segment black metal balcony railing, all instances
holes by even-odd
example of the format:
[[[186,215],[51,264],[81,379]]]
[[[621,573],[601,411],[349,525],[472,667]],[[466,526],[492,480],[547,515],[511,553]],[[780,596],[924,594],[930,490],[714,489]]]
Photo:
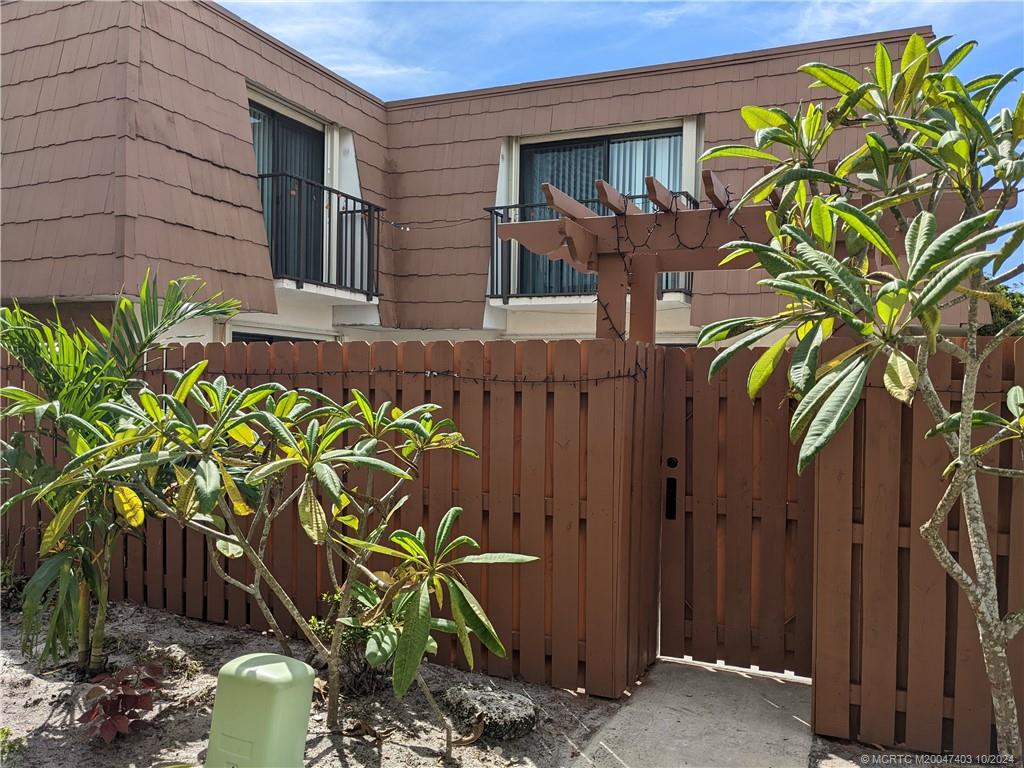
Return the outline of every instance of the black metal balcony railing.
[[[596,275],[577,272],[565,263],[550,260],[545,255],[537,254],[509,241],[503,241],[497,237],[497,225],[504,222],[531,221],[556,218],[557,214],[544,203],[485,207],[490,217],[491,248],[490,275],[488,294],[491,298],[501,298],[506,304],[511,297],[585,296],[596,294]],[[662,273],[659,277],[659,293],[672,292],[692,293],[692,273]],[[645,195],[626,196],[644,211],[653,211],[652,205]],[[610,211],[597,200],[582,200],[597,215],[611,215]],[[695,199],[685,193],[679,193],[693,207],[697,207]]]
[[[258,175],[274,278],[294,279],[300,286],[305,283],[345,289],[364,294],[368,300],[377,295],[381,214],[381,207],[331,188],[293,175],[279,173]]]

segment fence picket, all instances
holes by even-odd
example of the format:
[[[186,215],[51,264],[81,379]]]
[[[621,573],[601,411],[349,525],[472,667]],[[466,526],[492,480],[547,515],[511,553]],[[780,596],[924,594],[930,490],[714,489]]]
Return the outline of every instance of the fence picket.
[[[544,475],[546,463],[550,458],[546,453],[547,392],[547,345],[540,341],[528,341],[518,345],[520,375],[523,380],[520,409],[520,442],[519,500],[520,546],[523,553],[535,555],[540,560],[520,568],[519,633],[519,671],[526,681],[544,683],[546,678],[545,625],[545,575],[546,567],[545,536],[546,524]]]
[[[490,347],[490,375],[491,379],[489,417],[489,462],[488,507],[485,550],[493,551],[513,551],[513,481],[514,435],[510,416],[514,411],[515,348],[513,342],[495,342]],[[506,658],[488,655],[487,672],[501,676],[510,676],[513,670],[511,640],[514,624],[514,609],[512,576],[508,568],[485,569],[484,576],[488,613],[500,637],[509,638]]]

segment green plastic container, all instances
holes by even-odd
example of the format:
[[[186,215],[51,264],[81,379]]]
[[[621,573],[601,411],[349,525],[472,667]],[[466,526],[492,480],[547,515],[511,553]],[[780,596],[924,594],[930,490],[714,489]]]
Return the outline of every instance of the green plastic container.
[[[225,664],[219,672],[205,768],[302,768],[310,714],[315,673],[312,667],[296,659],[273,653],[256,653],[239,657]]]

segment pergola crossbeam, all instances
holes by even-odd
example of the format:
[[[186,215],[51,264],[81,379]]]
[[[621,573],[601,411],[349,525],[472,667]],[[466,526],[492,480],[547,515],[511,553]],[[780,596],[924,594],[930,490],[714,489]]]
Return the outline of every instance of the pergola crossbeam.
[[[599,199],[602,204],[618,215],[633,215],[643,213],[630,199],[616,189],[606,181],[600,179],[595,181]]]
[[[558,213],[574,221],[595,216],[595,212],[569,195],[563,192],[553,185],[548,183],[542,183],[542,190],[548,206]]]
[[[653,176],[647,176],[645,179],[648,200],[663,213],[673,213],[686,209],[680,206],[677,197]]]
[[[729,207],[730,199],[729,193],[727,187],[716,173],[710,170],[702,170],[702,180],[705,193],[714,208],[718,210],[723,210]]]

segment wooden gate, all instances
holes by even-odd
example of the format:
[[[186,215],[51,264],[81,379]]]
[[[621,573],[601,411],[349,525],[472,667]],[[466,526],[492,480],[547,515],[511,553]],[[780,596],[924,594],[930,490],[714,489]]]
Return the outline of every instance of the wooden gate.
[[[798,479],[795,470],[795,452],[788,440],[789,407],[783,376],[774,376],[753,403],[746,393],[746,373],[753,362],[753,353],[740,353],[724,373],[708,382],[708,370],[715,351],[668,349],[664,366],[664,421],[662,443],[663,512],[661,558],[661,654],[668,656],[691,656],[697,660],[811,675],[811,662],[814,483],[812,471]]]

